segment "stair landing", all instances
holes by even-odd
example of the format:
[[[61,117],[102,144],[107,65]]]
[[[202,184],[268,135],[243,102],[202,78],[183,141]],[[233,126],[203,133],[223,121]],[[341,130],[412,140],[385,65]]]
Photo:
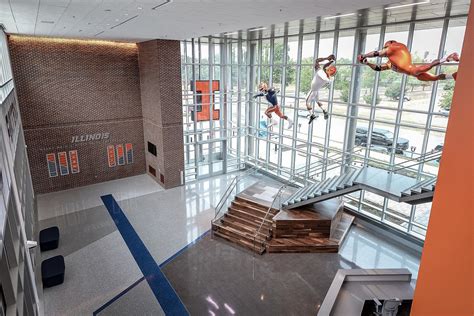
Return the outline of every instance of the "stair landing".
[[[330,237],[315,237],[310,235],[305,237],[295,238],[291,237],[279,238],[273,238],[267,243],[266,250],[270,253],[337,253],[345,238],[354,220],[354,216],[344,213],[343,213],[333,233]]]

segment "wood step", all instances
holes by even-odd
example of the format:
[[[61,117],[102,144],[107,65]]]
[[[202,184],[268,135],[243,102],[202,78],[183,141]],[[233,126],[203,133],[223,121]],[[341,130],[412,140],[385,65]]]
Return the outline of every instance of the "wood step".
[[[229,218],[233,221],[241,223],[256,230],[261,226],[257,223],[250,220],[244,219],[246,218],[239,217],[229,213],[227,213],[223,216]],[[272,228],[269,224],[265,223],[264,223],[261,228],[261,232],[267,235],[271,235]]]
[[[264,221],[264,224],[272,225],[273,222],[272,219],[267,219],[269,218],[264,219],[263,218],[247,212],[243,210],[232,208],[234,207],[229,207],[229,211],[230,213],[236,215],[234,216],[240,217],[251,220],[258,224],[259,224],[263,221],[262,220]]]
[[[269,215],[274,215],[279,212],[275,209],[270,209],[270,211],[268,212],[269,208],[267,207],[258,207],[254,205],[256,204],[250,204],[246,202],[238,200],[234,200],[232,203],[240,208],[244,208],[249,209],[256,212],[256,214],[262,214],[264,215],[268,213]]]
[[[265,247],[256,245],[254,247],[253,243],[250,243],[244,240],[234,238],[234,237],[224,234],[219,231],[214,231],[214,235],[222,238],[233,243],[235,243],[259,254],[263,254],[264,253],[266,249]]]
[[[265,212],[268,210],[269,206],[263,205],[249,199],[240,195],[236,195],[234,201],[247,204],[259,209]],[[278,209],[272,208],[273,213],[274,212],[278,212]]]
[[[245,225],[239,222],[233,220],[228,217],[225,217],[221,219],[221,221],[224,226],[228,226],[233,228],[242,232],[245,232],[253,235],[257,234],[259,236],[263,239],[267,239],[271,236],[268,233],[266,234],[261,231],[257,233],[258,228]]]
[[[339,244],[327,238],[305,237],[307,238],[274,238],[267,243],[267,251],[270,253],[332,253],[337,253],[339,249]]]
[[[261,210],[254,207],[245,203],[242,203],[237,201],[233,201],[230,205],[236,209],[242,210],[253,214],[262,218],[265,217],[266,213],[266,211]],[[273,214],[269,212],[268,217],[273,216]]]
[[[235,237],[236,238],[244,239],[251,243],[253,246],[254,238],[255,233],[251,233],[243,232],[239,230],[232,227],[228,226],[222,224],[214,223],[214,228],[221,232]],[[256,245],[263,246],[266,244],[266,240],[261,237],[256,236],[258,237],[255,238]]]

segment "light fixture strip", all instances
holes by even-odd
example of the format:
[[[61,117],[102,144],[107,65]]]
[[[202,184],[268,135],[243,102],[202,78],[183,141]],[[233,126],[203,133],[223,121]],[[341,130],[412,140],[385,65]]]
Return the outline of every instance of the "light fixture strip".
[[[267,29],[266,28],[266,27],[260,27],[251,29],[247,30],[250,32],[261,30]]]
[[[165,0],[164,2],[158,5],[151,8],[151,10],[155,10],[159,8],[172,2],[172,0]]]
[[[400,8],[412,6],[424,4],[426,4],[430,3],[430,0],[428,0],[426,1],[416,2],[414,3],[399,5],[387,7],[385,9],[387,10]]]
[[[349,13],[347,14],[343,14],[332,16],[327,17],[323,18],[325,20],[338,18],[343,17],[352,16],[356,14],[354,13]]]
[[[111,27],[109,28],[112,29],[113,29],[130,21],[131,20],[136,18],[137,17],[139,16],[137,15],[136,15],[132,17],[126,20],[125,20],[122,22]]]

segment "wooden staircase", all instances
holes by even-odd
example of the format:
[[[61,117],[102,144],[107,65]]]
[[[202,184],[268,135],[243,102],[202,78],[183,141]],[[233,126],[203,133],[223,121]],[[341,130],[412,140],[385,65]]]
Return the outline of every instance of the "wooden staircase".
[[[268,207],[264,206],[242,196],[237,195],[231,205],[230,205],[226,214],[212,223],[213,234],[234,243],[236,243],[246,248],[261,254],[266,250],[266,246],[267,240],[271,239],[272,233],[273,216],[279,211],[276,209],[271,209],[267,217],[265,218]],[[259,233],[257,232],[261,224],[262,226]]]

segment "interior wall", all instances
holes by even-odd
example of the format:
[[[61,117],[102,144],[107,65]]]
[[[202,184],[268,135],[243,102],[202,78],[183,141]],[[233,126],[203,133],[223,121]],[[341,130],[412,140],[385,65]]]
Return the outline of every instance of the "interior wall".
[[[472,180],[474,173],[473,163],[474,153],[472,146],[474,139],[472,129],[472,120],[474,116],[474,110],[472,103],[474,96],[474,57],[470,54],[474,49],[474,6],[471,5],[464,40],[462,57],[460,63],[443,153],[426,238],[423,251],[411,315],[417,316],[432,315],[474,315],[474,255],[473,212],[474,202],[473,195],[474,189]]]
[[[184,169],[183,119],[182,108],[181,73],[180,42],[172,40],[154,40],[138,43],[141,95],[143,110],[143,125],[145,142],[147,151],[145,155],[148,174],[167,189],[183,184],[182,174]]]
[[[9,44],[14,76],[25,135],[34,188],[36,193],[46,193],[145,173],[143,126],[137,47],[133,44],[10,36]],[[133,144],[133,161],[124,157],[123,164],[119,166],[118,153],[126,154],[123,146],[121,152],[116,145]],[[67,174],[61,175],[58,156],[59,152],[66,152],[68,167]],[[47,154],[53,154],[56,160],[57,176],[51,176],[48,167]],[[73,173],[71,157],[69,152],[77,150],[79,172]],[[114,165],[110,166],[108,146],[113,145]]]

